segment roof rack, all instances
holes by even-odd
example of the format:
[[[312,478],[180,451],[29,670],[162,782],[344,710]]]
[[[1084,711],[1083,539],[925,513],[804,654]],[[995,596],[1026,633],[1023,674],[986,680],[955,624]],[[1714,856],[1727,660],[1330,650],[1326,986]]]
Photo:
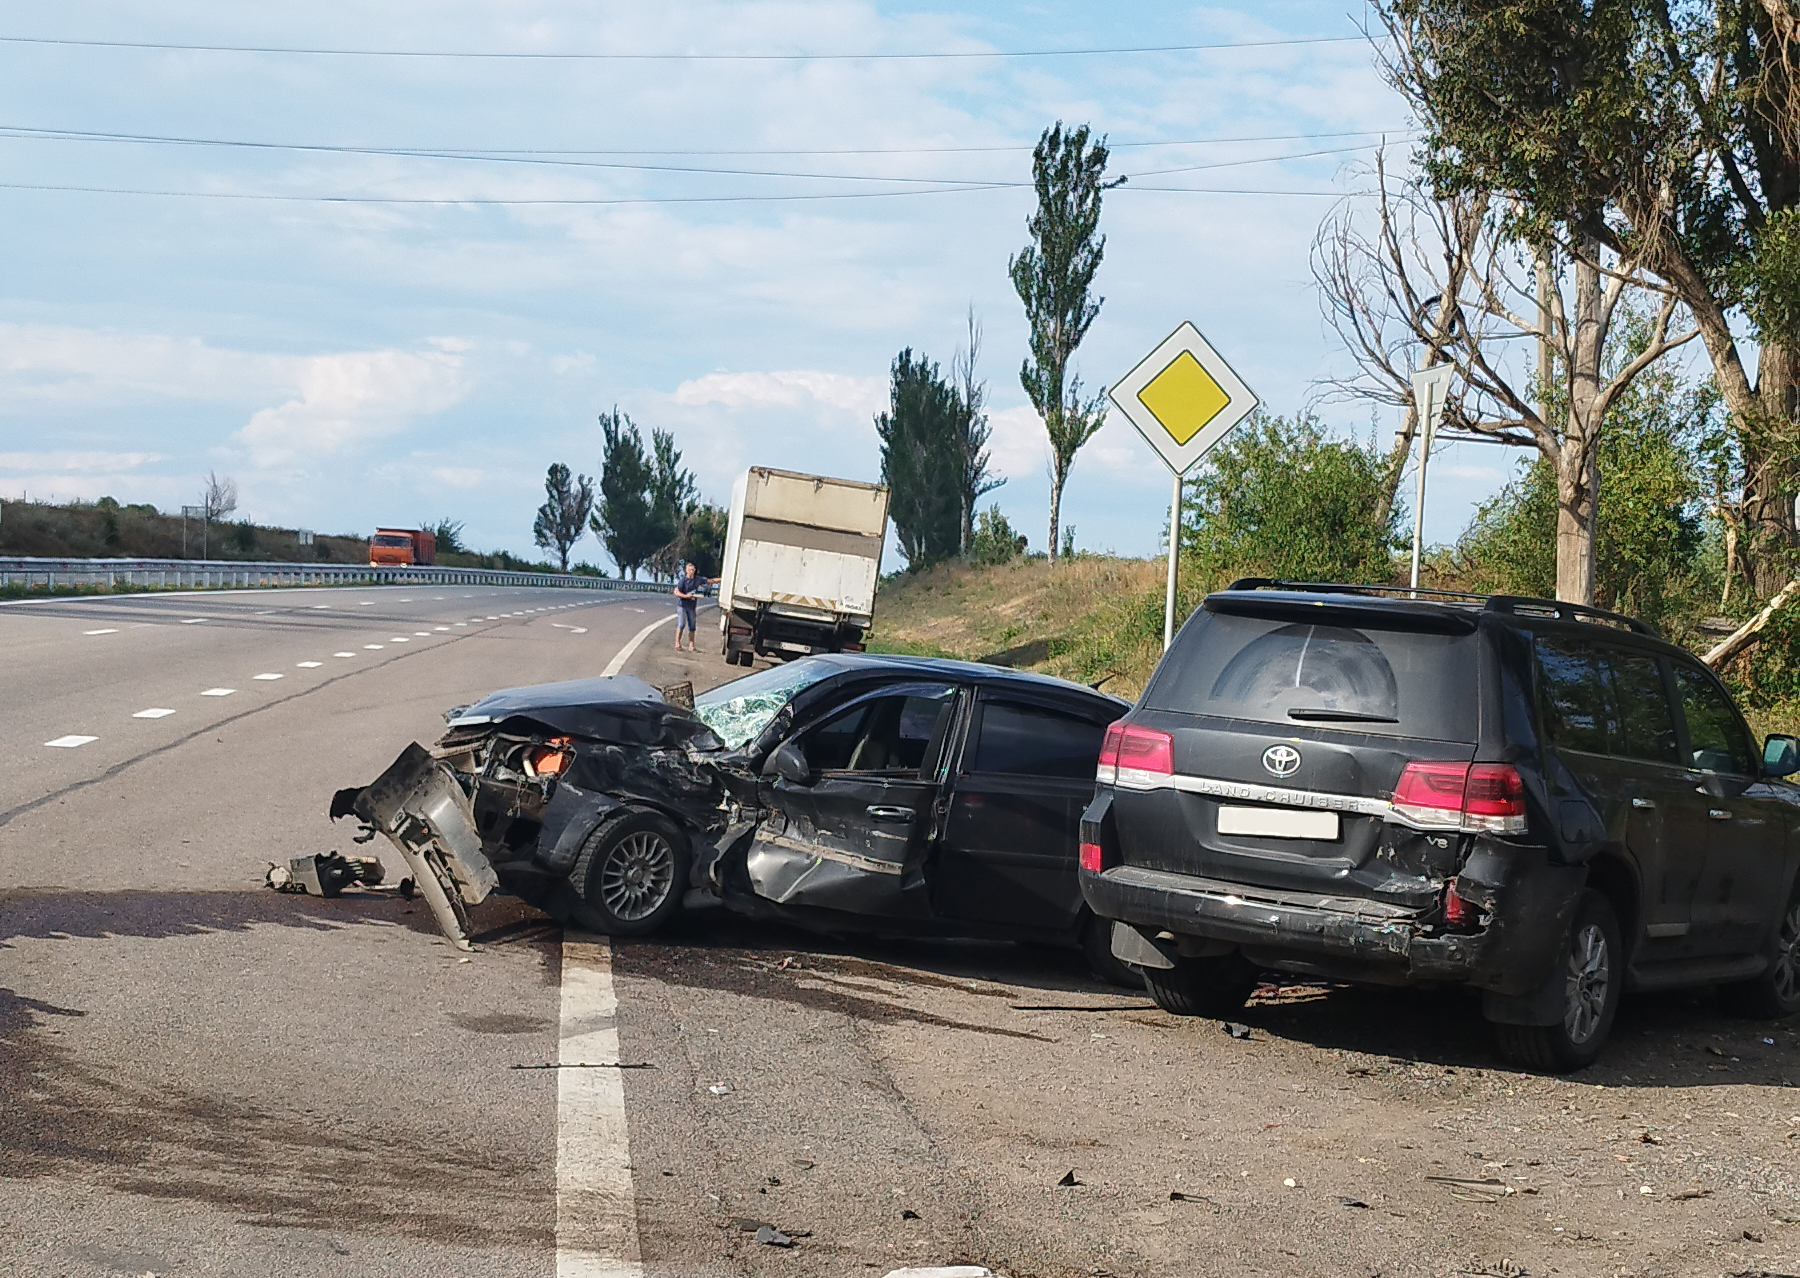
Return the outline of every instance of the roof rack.
[[[1553,617],[1559,620],[1612,625],[1651,637],[1660,637],[1656,629],[1640,619],[1595,607],[1536,597],[1385,585],[1294,581],[1246,576],[1229,583],[1228,590],[1276,589],[1303,592],[1327,592],[1403,598],[1422,598],[1431,601],[1478,603],[1487,611],[1512,615]]]

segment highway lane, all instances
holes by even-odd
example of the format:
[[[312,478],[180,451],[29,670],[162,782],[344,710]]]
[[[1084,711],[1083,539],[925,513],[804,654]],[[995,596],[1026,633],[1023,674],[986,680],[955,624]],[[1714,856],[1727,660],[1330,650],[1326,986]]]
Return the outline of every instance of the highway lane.
[[[261,888],[265,865],[303,851],[353,850],[349,829],[324,817],[333,789],[373,778],[409,739],[434,740],[443,710],[501,686],[596,674],[669,603],[652,597],[519,589],[499,591],[322,590],[54,601],[0,612],[0,993],[0,1272],[11,1274],[555,1273],[556,1070],[513,1069],[557,1060],[561,934],[538,914],[507,900],[483,908],[489,938],[472,961],[441,942],[421,904],[374,896],[323,902]],[[647,642],[632,668],[671,677],[693,662]],[[73,748],[43,744],[68,734],[96,738]],[[172,716],[133,718],[144,708],[174,709]]]

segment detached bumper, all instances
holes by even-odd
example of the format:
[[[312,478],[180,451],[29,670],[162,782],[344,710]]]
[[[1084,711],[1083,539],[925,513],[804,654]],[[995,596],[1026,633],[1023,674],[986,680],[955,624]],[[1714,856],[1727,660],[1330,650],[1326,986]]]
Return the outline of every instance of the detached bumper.
[[[1443,933],[1428,928],[1418,911],[1367,899],[1265,889],[1131,866],[1080,873],[1083,895],[1097,915],[1131,925],[1151,937],[1161,932],[1234,945],[1263,961],[1288,960],[1328,975],[1400,983],[1463,983],[1504,994],[1523,994],[1541,986],[1560,955],[1560,942],[1585,880],[1585,868],[1549,866],[1542,851],[1507,849],[1502,855],[1476,851],[1458,878],[1459,893],[1492,915],[1489,925],[1475,934]]]

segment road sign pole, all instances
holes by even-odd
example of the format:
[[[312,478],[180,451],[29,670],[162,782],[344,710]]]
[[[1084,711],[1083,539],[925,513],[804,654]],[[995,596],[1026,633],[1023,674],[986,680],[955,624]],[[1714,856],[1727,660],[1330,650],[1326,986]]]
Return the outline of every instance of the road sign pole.
[[[1173,471],[1173,482],[1170,514],[1169,551],[1165,602],[1165,622],[1163,640],[1164,652],[1168,649],[1172,641],[1175,623],[1179,543],[1183,477],[1181,472]]]
[[[1455,371],[1452,365],[1444,363],[1417,370],[1411,376],[1418,434],[1421,446],[1417,478],[1414,530],[1411,564],[1410,588],[1415,594],[1419,587],[1422,550],[1422,533],[1428,463],[1439,419],[1446,405],[1448,388]]]
[[[1425,502],[1426,476],[1430,447],[1429,435],[1423,435],[1421,439],[1422,448],[1417,474],[1415,510],[1415,522],[1411,558],[1410,589],[1415,592],[1419,587],[1422,545],[1422,530]]]

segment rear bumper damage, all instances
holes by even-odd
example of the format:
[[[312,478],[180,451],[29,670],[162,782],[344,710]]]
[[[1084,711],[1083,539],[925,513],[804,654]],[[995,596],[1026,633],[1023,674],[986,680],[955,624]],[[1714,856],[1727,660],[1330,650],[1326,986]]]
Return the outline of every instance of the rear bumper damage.
[[[1362,898],[1266,889],[1132,866],[1081,872],[1082,892],[1095,914],[1133,927],[1143,944],[1170,957],[1198,947],[1231,945],[1262,966],[1338,979],[1397,984],[1463,983],[1503,996],[1525,996],[1541,988],[1561,954],[1560,944],[1586,878],[1584,867],[1551,866],[1543,849],[1478,845],[1455,877],[1456,893],[1479,912],[1479,924],[1469,930],[1445,930],[1437,913]]]

